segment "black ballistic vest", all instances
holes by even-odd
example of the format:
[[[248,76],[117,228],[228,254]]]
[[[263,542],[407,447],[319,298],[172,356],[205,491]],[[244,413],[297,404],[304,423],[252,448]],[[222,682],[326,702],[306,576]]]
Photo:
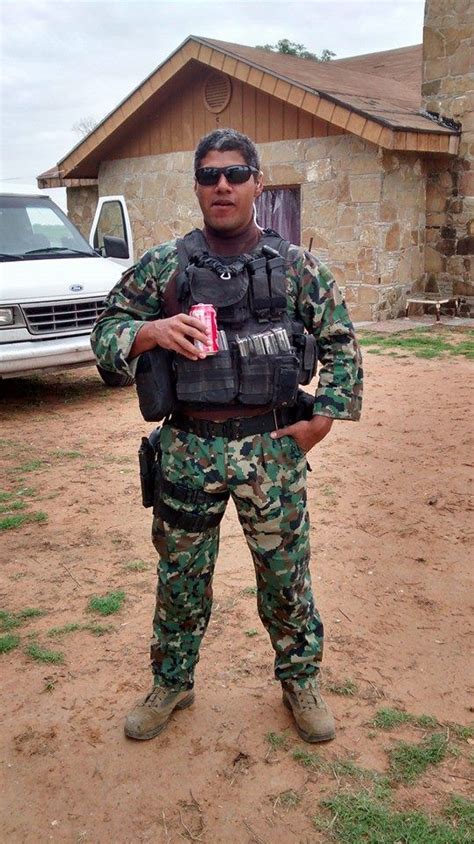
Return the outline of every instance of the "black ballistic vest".
[[[218,353],[196,361],[158,349],[141,355],[136,376],[141,411],[148,421],[157,420],[177,409],[236,407],[236,417],[239,405],[276,407],[295,404],[299,383],[307,384],[315,374],[317,363],[317,351],[315,339],[305,332],[302,323],[290,319],[287,312],[286,265],[289,243],[271,230],[265,230],[254,252],[229,259],[212,255],[201,231],[195,229],[177,242],[179,273],[175,281],[168,284],[164,294],[164,310],[167,317],[180,312],[188,313],[193,304],[211,304],[215,307],[221,343]]]

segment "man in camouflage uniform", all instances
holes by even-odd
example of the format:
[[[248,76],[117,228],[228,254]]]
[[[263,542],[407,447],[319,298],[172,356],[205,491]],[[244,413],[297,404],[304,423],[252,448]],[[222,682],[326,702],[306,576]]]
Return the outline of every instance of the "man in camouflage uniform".
[[[309,521],[306,503],[306,453],[328,434],[334,419],[357,420],[360,416],[362,381],[360,354],[345,304],[330,271],[313,256],[297,246],[290,246],[286,264],[287,314],[304,322],[305,329],[317,339],[320,368],[312,419],[278,425],[278,410],[267,430],[257,434],[226,436],[225,420],[237,416],[254,417],[263,412],[261,407],[228,406],[220,412],[190,411],[183,425],[167,420],[161,431],[162,475],[171,484],[162,491],[163,507],[206,515],[221,514],[231,493],[255,566],[260,617],[269,634],[275,653],[275,677],[282,682],[284,704],[292,711],[300,736],[310,742],[330,740],[335,736],[334,718],[320,694],[318,677],[323,649],[323,627],[313,599],[310,575]],[[152,538],[159,555],[157,595],[151,656],[154,688],[127,716],[124,733],[133,739],[151,739],[165,727],[173,710],[184,708],[193,702],[194,671],[211,610],[213,573],[218,549],[219,526],[193,531],[170,525],[162,516],[154,514]],[[109,294],[105,310],[94,329],[92,343],[99,364],[106,369],[133,374],[139,354],[158,346],[195,361],[205,356],[193,343],[207,341],[203,323],[183,312],[167,318],[163,311],[163,291],[178,272],[176,240],[148,250]],[[223,258],[251,252],[260,241],[261,231],[254,222],[253,202],[263,189],[257,150],[249,138],[232,130],[218,129],[201,140],[195,153],[195,168],[220,168],[215,184],[200,184],[198,172],[194,187],[204,218],[203,232],[211,253]],[[246,181],[236,184],[228,180],[225,168],[245,164],[249,169]],[[174,500],[171,483],[195,491],[193,501]],[[198,425],[204,419],[208,427],[204,437]]]

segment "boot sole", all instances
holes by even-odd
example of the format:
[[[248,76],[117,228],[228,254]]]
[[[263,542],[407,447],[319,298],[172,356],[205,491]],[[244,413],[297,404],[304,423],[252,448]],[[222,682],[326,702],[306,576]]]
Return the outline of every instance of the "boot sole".
[[[156,728],[145,733],[138,735],[124,727],[124,732],[126,736],[132,739],[145,741],[155,737],[165,730],[168,725],[171,716],[175,710],[181,710],[187,708],[194,703],[195,698],[195,694],[193,691],[189,696],[185,698],[176,705],[171,712],[167,720]]]
[[[334,729],[325,734],[315,736],[314,734],[308,733],[299,727],[294,716],[290,700],[283,693],[283,702],[287,709],[289,709],[293,715],[295,728],[300,737],[305,741],[309,743],[321,743],[330,741],[334,739],[336,734]]]

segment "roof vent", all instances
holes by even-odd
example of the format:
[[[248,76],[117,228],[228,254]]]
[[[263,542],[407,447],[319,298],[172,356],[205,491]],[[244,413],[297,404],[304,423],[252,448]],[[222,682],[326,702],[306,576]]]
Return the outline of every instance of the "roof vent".
[[[212,113],[217,114],[223,111],[230,101],[232,90],[230,78],[225,74],[218,72],[213,72],[207,78],[204,85],[203,93],[205,106]]]

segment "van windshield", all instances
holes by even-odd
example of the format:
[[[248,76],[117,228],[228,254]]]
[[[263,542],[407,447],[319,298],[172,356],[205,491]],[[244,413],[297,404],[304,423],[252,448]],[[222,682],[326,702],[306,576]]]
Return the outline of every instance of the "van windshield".
[[[0,260],[32,260],[71,257],[97,257],[97,255],[63,212],[47,197],[3,195],[0,199]]]

